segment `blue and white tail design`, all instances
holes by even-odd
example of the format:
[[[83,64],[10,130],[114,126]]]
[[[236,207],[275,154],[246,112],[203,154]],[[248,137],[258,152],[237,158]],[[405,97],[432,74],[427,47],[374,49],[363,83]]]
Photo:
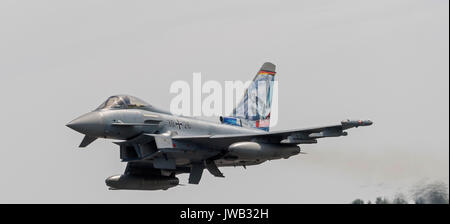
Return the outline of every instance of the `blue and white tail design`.
[[[254,78],[247,90],[246,90],[242,99],[237,106],[233,109],[232,116],[223,118],[222,122],[227,124],[257,128],[262,130],[269,131],[271,110],[273,90],[275,74],[275,65],[269,62],[264,63],[259,71]]]

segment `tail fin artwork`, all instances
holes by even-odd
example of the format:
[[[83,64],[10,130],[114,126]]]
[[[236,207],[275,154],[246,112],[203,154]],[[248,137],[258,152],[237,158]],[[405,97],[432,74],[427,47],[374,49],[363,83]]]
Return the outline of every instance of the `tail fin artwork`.
[[[276,74],[275,70],[276,66],[269,62],[265,62],[254,78],[247,90],[246,90],[242,99],[237,106],[233,109],[232,116],[228,117],[222,118],[222,122],[227,124],[257,128],[262,130],[269,131],[272,100],[274,79]]]

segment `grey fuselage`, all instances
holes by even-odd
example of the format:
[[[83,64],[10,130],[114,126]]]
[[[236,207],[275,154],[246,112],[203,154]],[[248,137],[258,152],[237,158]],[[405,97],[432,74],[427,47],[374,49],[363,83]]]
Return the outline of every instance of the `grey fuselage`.
[[[147,110],[137,109],[107,109],[105,110],[96,111],[102,118],[105,125],[105,138],[117,139],[120,140],[126,140],[143,133],[163,133],[170,132],[175,135],[188,136],[208,135],[229,134],[264,133],[264,131],[254,129],[223,124],[206,121],[188,117],[172,115],[172,114],[165,112],[155,112]],[[140,126],[138,125],[131,127],[124,132],[122,127],[121,129],[111,125],[119,120],[124,123],[144,123],[149,120],[157,120],[155,119],[162,120],[158,126]]]
[[[78,131],[90,136],[127,141],[143,134],[163,134],[173,136],[202,136],[268,133],[257,129],[218,123],[211,122],[183,116],[177,116],[165,111],[153,108],[133,109],[102,109],[93,111],[80,117],[76,121],[84,120],[91,125],[88,129]],[[171,158],[174,159],[177,167],[189,166],[192,162],[201,161],[213,158],[216,162],[217,166],[225,166],[256,165],[271,159],[287,158],[300,152],[299,146],[288,146],[279,144],[273,145],[261,145],[249,146],[252,154],[247,157],[241,158],[226,157],[225,154],[229,154],[231,148],[229,143],[201,144],[192,143],[186,144],[183,142],[174,140],[174,149],[167,149]],[[253,151],[269,152],[260,156],[254,156]],[[117,124],[136,124],[122,126]],[[239,149],[239,144],[233,147]]]

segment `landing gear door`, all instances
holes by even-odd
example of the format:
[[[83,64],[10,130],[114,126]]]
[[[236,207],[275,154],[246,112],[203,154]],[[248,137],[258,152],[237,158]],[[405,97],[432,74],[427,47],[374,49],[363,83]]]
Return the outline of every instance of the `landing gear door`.
[[[160,149],[173,148],[173,144],[171,136],[161,135],[154,135],[156,145],[158,149]]]

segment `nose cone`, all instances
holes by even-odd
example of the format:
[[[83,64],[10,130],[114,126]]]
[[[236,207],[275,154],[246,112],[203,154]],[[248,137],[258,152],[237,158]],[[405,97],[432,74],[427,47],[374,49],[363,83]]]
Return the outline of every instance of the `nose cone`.
[[[91,112],[77,118],[74,120],[68,123],[66,126],[76,131],[89,136],[95,136],[95,137],[104,135],[105,124],[104,123],[101,114],[98,112]]]

